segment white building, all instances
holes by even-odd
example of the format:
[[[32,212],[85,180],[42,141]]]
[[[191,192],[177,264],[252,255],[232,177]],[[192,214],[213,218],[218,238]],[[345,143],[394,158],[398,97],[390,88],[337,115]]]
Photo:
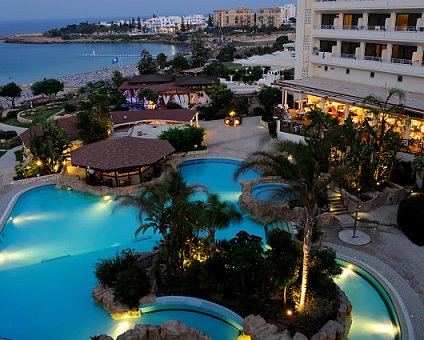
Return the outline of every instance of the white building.
[[[285,24],[289,22],[289,18],[296,18],[296,6],[293,4],[287,4],[287,5],[280,7],[281,11],[281,23]]]
[[[403,134],[407,150],[415,153],[424,151],[424,62],[423,58],[424,40],[424,0],[298,0],[298,11],[297,20],[295,81],[281,81],[284,94],[283,104],[290,107],[297,112],[303,111],[307,106],[314,105],[327,109],[343,121],[349,115],[354,116],[356,120],[372,119],[371,114],[361,107],[364,98],[372,93],[386,99],[388,88],[399,88],[405,92],[405,115],[394,118],[399,127],[399,132]],[[294,103],[288,103],[287,94],[294,94]]]

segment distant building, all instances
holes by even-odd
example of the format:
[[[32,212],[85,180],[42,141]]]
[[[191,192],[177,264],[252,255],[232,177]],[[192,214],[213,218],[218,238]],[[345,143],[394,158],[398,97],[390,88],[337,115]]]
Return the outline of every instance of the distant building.
[[[285,24],[289,23],[289,19],[292,18],[296,18],[296,6],[293,4],[287,4],[287,5],[280,7],[281,21],[282,24]]]
[[[234,28],[246,26],[255,26],[255,17],[253,9],[241,8],[238,9],[222,10],[215,10],[213,13],[213,21],[215,27],[232,27]]]
[[[257,13],[256,16],[256,25],[259,27],[280,27],[282,23],[281,18],[281,9],[280,7],[276,7],[274,8],[260,8]]]

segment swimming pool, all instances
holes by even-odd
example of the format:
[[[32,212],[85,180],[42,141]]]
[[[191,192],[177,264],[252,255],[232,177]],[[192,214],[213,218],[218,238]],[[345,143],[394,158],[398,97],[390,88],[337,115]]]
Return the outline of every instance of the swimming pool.
[[[294,191],[289,185],[282,183],[264,183],[262,184],[258,184],[253,187],[251,191],[251,196],[256,199],[261,201],[275,203],[282,203],[287,202],[296,198],[296,195]]]
[[[128,248],[148,252],[161,237],[152,233],[147,233],[134,240],[134,231],[139,225],[137,209],[127,206],[123,207],[111,199],[57,188],[53,186],[46,186],[26,192],[18,200],[2,232],[0,247],[0,300],[2,304],[0,311],[0,337],[18,340],[23,339],[87,339],[94,334],[107,333],[115,337],[141,321],[159,323],[166,319],[178,318],[194,327],[205,323],[209,328],[220,330],[222,324],[215,324],[213,318],[208,321],[198,321],[192,312],[172,311],[146,314],[144,319],[114,320],[100,307],[96,305],[90,295],[96,283],[92,267],[98,259],[112,256],[118,251]],[[239,162],[220,159],[185,161],[180,167],[180,171],[189,184],[204,184],[211,192],[219,194],[223,199],[236,203],[241,189],[238,181],[233,181],[233,174]],[[362,300],[353,293],[355,288],[362,292],[361,280],[347,274],[341,285],[354,304],[354,326],[348,339],[363,339],[362,318],[384,322],[390,319],[390,313],[382,308],[372,309],[372,319],[366,312],[370,305],[368,297]],[[240,229],[265,238],[264,226],[251,221],[246,214],[241,223],[232,225],[227,229],[218,232],[217,238],[233,238]],[[251,179],[259,177],[254,173],[247,173],[240,179]],[[374,299],[381,298],[379,294],[370,292]],[[219,334],[214,339],[228,339]],[[376,332],[367,327],[372,336]],[[388,336],[383,339],[396,339]],[[384,338],[368,337],[374,339]]]

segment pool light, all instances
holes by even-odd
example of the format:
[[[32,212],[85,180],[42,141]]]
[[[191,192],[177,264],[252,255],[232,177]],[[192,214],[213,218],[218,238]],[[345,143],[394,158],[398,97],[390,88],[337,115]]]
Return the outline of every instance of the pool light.
[[[103,200],[105,201],[109,201],[113,198],[109,195],[107,195],[103,197]]]
[[[246,334],[242,334],[238,336],[237,340],[251,340],[251,336]]]

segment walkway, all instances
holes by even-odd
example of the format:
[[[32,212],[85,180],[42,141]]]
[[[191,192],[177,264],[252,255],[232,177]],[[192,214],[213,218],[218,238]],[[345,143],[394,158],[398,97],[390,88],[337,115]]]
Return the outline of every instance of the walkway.
[[[15,152],[22,149],[22,145],[17,147],[16,147],[7,151],[1,158],[0,156],[0,187],[4,185],[8,184],[13,181],[13,177],[15,176],[15,167],[19,163],[16,161]]]

